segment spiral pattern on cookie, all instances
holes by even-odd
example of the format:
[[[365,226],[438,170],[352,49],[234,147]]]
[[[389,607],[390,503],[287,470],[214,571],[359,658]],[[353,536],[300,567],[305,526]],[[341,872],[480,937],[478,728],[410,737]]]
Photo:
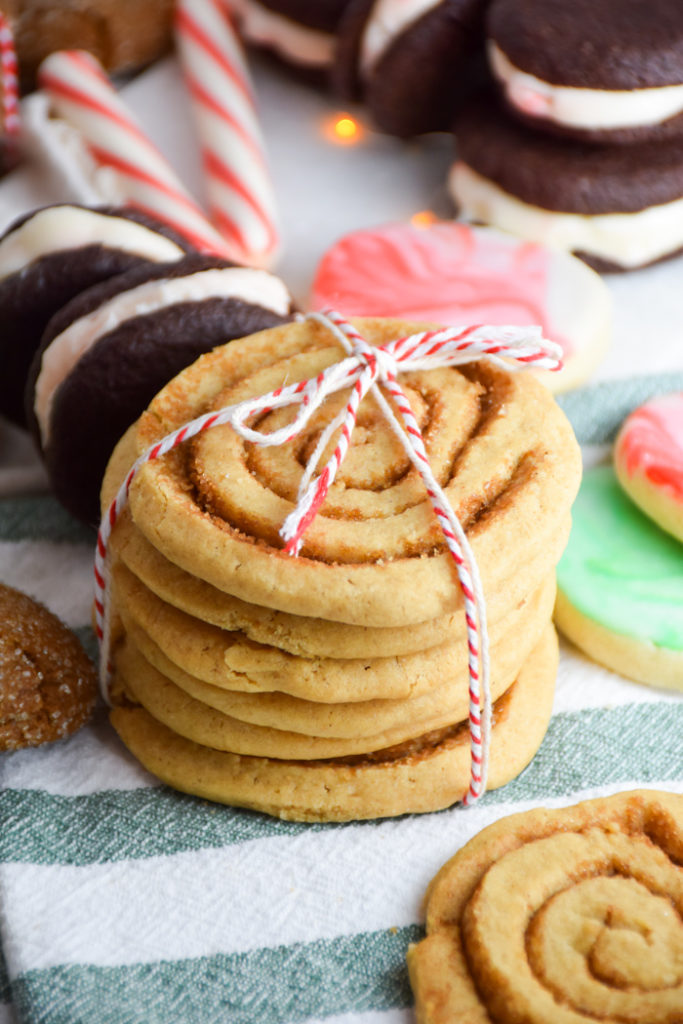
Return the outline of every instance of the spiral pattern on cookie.
[[[477,1006],[477,1014],[467,1020],[565,1024],[598,1021],[667,1024],[680,1020],[683,1004],[683,797],[644,791],[593,801],[557,812],[538,810],[503,820],[477,836],[437,875],[429,907],[429,937],[411,956],[411,973],[419,1004],[436,1005],[433,988],[438,987],[449,1005],[463,1000]],[[435,977],[439,943],[453,950],[455,967],[449,977]],[[429,1022],[449,1019],[429,1010],[423,1018]],[[458,934],[451,930],[457,919]]]
[[[326,401],[294,440],[278,447],[260,447],[243,440],[228,426],[219,426],[197,437],[185,450],[143,467],[130,492],[134,522],[158,550],[175,564],[228,593],[263,606],[360,625],[404,625],[428,620],[458,607],[459,595],[439,526],[420,479],[370,394],[363,400],[348,454],[319,514],[306,533],[301,558],[291,559],[283,550],[279,530],[294,508],[305,466],[324,429],[349,398],[343,391]],[[400,374],[400,378],[423,434],[432,470],[473,542],[482,577],[492,593],[522,567],[519,553],[524,547],[526,559],[548,543],[569,508],[579,477],[578,451],[569,426],[547,392],[533,380],[478,362],[466,366]],[[330,333],[317,324],[307,323],[260,333],[203,358],[160,393],[137,428],[134,456],[162,436],[202,413],[268,393],[283,384],[312,378],[343,356]],[[367,340],[377,345],[413,332],[418,328],[398,321],[357,321]],[[267,434],[291,422],[293,409],[266,412],[252,426]],[[337,439],[333,438],[318,465],[324,465]]]

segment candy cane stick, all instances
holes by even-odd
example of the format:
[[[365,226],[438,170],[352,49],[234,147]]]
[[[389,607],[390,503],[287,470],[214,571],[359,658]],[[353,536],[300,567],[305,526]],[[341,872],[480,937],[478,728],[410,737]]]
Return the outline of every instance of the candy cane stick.
[[[177,0],[175,22],[178,53],[193,106],[198,132],[202,146],[206,190],[211,217],[216,227],[241,253],[243,262],[268,265],[273,261],[278,245],[278,235],[275,199],[264,155],[264,144],[253,101],[248,71],[240,44],[230,23],[227,9],[221,0]]]
[[[2,117],[0,123],[3,126],[11,156],[15,157],[20,129],[18,68],[13,35],[10,24],[6,16],[0,10],[0,91],[2,104],[1,109]]]
[[[97,60],[85,51],[61,51],[47,57],[39,70],[39,82],[46,92],[57,115],[79,131],[95,163],[110,175],[118,202],[127,202],[170,225],[201,250],[236,259],[235,251],[214,229],[158,150],[146,137],[138,123],[113,88]]]

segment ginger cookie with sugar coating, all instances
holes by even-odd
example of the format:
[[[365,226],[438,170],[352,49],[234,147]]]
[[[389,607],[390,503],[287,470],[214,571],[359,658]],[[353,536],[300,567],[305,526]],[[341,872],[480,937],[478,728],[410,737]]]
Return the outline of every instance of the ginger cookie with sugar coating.
[[[683,795],[642,790],[584,802],[558,810],[541,808],[506,817],[481,831],[444,866],[430,885],[427,904],[427,938],[409,950],[408,962],[419,1024],[491,1024],[518,1024],[577,1024],[595,1022],[640,1024],[679,1020],[683,1002],[683,924]]]
[[[61,739],[78,730],[90,718],[95,702],[97,689],[95,668],[76,636],[51,612],[28,595],[0,583],[0,750],[15,750]]]

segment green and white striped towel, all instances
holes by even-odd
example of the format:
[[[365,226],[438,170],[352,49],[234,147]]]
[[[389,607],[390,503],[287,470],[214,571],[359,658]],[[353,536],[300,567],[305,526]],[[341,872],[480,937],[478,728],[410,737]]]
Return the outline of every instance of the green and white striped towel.
[[[0,1024],[284,1024],[325,1020],[333,1024],[398,1024],[412,1019],[404,952],[422,933],[421,899],[429,879],[469,837],[500,816],[541,804],[556,806],[641,785],[683,791],[683,702],[674,695],[627,682],[567,649],[563,651],[554,716],[540,752],[522,775],[504,789],[488,794],[476,808],[348,825],[298,825],[211,804],[161,787],[126,753],[100,711],[94,723],[66,742],[0,757],[0,919],[4,965],[0,960]],[[0,578],[35,594],[92,643],[89,627],[92,539],[48,497],[10,497],[0,500]],[[625,412],[654,392],[683,387],[683,374],[623,381],[580,390],[563,400],[580,439],[586,446],[608,442]]]

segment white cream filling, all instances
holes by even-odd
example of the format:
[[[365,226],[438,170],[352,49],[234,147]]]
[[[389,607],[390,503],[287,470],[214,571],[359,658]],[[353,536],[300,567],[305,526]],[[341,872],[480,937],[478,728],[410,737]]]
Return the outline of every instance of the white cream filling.
[[[440,4],[443,0],[376,0],[362,36],[359,58],[360,75],[367,75],[391,44],[393,40],[415,21],[426,13]]]
[[[334,49],[334,37],[329,34],[298,24],[281,15],[269,10],[253,0],[233,0],[232,5],[238,19],[241,33],[248,41],[256,45],[273,49],[292,62],[309,67],[327,67],[332,64]]]
[[[74,206],[55,206],[35,213],[23,225],[9,233],[0,244],[0,280],[22,269],[35,260],[52,253],[98,244],[133,254],[157,262],[173,262],[185,255],[182,249],[168,238],[136,222],[123,217],[110,216]]]
[[[490,224],[525,239],[570,252],[581,251],[628,268],[640,266],[676,251],[683,246],[683,198],[631,213],[613,213],[586,215],[550,211],[525,203],[509,194],[462,162],[457,162],[449,174],[449,188],[464,217]]]
[[[89,314],[75,321],[51,342],[43,354],[35,388],[34,411],[39,425],[43,447],[49,443],[51,414],[54,395],[67,376],[101,336],[116,329],[127,320],[155,312],[178,303],[202,301],[213,298],[232,298],[259,305],[283,316],[289,312],[290,296],[282,280],[264,271],[238,267],[206,270],[187,276],[150,281],[117,295]]]
[[[489,62],[495,75],[502,85],[509,103],[530,116],[548,119],[560,125],[596,130],[625,128],[659,124],[683,111],[683,84],[630,90],[603,90],[553,85],[521,70],[512,64],[496,44],[490,41],[488,45]]]

